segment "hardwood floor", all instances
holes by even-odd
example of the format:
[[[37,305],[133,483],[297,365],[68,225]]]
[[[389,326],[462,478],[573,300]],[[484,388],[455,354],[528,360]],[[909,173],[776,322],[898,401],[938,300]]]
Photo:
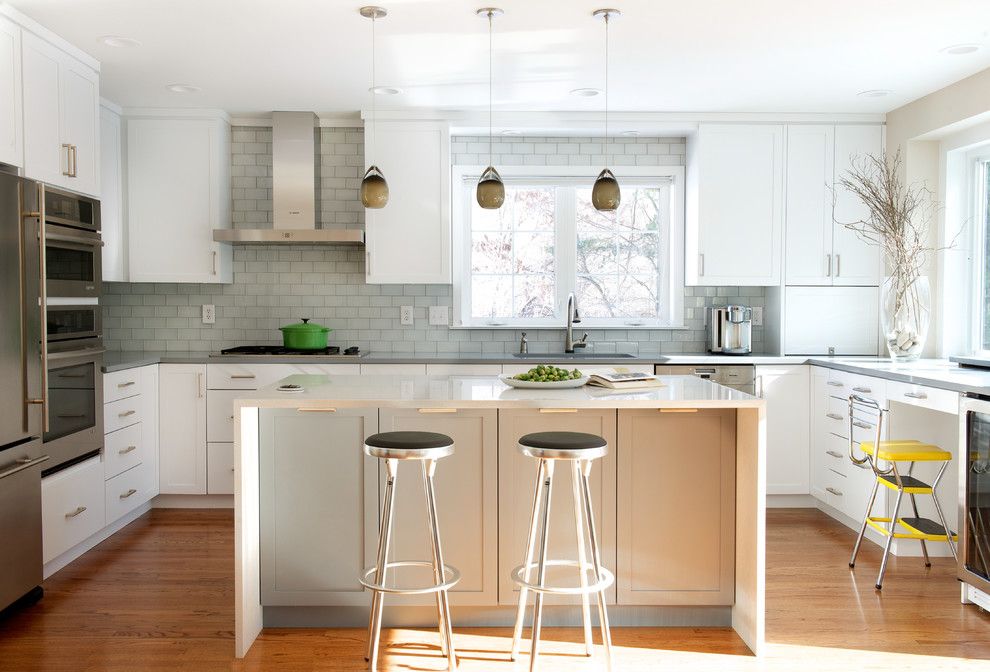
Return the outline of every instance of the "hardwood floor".
[[[363,630],[267,629],[244,661],[233,661],[232,512],[220,510],[153,510],[45,582],[45,600],[0,620],[0,670],[61,672],[163,670],[274,672],[365,669]],[[768,656],[755,660],[732,630],[712,628],[614,628],[615,670],[717,670],[721,672],[777,670],[989,670],[990,661],[990,615],[960,603],[951,560],[935,558],[933,568],[926,571],[920,558],[893,559],[881,595],[872,589],[881,551],[871,544],[864,547],[855,573],[845,566],[854,536],[850,530],[815,510],[771,510],[768,515]],[[464,672],[528,669],[528,655],[514,665],[506,660],[511,633],[505,629],[457,629],[455,639]],[[400,629],[384,632],[383,670],[444,670],[435,632]],[[580,629],[545,629],[541,670],[604,670],[600,652],[590,660],[580,655]]]

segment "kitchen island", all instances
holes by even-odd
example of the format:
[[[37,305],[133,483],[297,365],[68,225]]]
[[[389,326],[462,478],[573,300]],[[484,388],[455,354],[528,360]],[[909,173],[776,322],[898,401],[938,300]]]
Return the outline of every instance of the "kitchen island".
[[[298,376],[281,382],[302,385],[303,392],[281,393],[273,385],[235,400],[235,615],[236,655],[243,658],[264,626],[307,625],[365,625],[370,598],[357,581],[360,568],[373,564],[381,480],[377,462],[360,454],[364,437],[379,431],[428,428],[454,437],[456,453],[439,464],[437,474],[441,529],[447,561],[462,571],[463,579],[452,596],[454,627],[511,624],[515,598],[508,571],[521,562],[536,465],[515,452],[517,436],[534,431],[568,429],[598,433],[608,439],[611,454],[593,469],[593,497],[600,520],[604,561],[617,577],[608,599],[613,625],[731,625],[757,656],[764,643],[765,474],[765,401],[691,376],[663,376],[663,387],[618,392],[599,388],[519,390],[488,376]],[[412,472],[399,473],[397,511],[396,557],[415,558],[422,519],[422,493]],[[410,599],[386,611],[386,625],[430,625],[436,610]],[[568,482],[554,488],[561,517],[550,522],[565,537],[552,540],[550,553],[573,549],[573,537],[568,538]],[[572,623],[576,608],[560,602],[551,618],[560,624]]]

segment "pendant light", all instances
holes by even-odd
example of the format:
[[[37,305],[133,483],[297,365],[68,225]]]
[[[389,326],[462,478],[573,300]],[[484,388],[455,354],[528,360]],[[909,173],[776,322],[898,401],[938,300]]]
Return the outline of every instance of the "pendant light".
[[[476,10],[476,14],[488,18],[489,38],[489,164],[480,177],[476,189],[476,199],[479,206],[485,209],[498,209],[503,205],[505,198],[505,188],[498,171],[494,168],[492,149],[493,144],[492,119],[493,44],[492,39],[494,18],[503,14],[503,9],[489,7]]]
[[[592,192],[592,203],[596,210],[603,211],[613,211],[617,209],[621,200],[621,194],[618,182],[611,170],[605,166],[595,181]],[[604,132],[604,147],[608,146],[608,68],[609,46],[608,30],[610,20],[621,15],[620,11],[616,9],[598,9],[593,12],[594,17],[603,19],[605,24],[605,84],[604,93],[605,99]]]
[[[360,191],[361,201],[366,208],[377,209],[384,208],[388,202],[389,196],[389,188],[384,175],[377,165],[372,163],[365,174],[361,184]],[[376,125],[375,102],[376,93],[375,44],[375,21],[388,15],[384,8],[375,6],[360,7],[359,13],[364,17],[372,20],[372,56],[371,63],[372,67],[371,88],[372,97],[371,138],[370,148],[373,159],[375,145],[375,129]]]

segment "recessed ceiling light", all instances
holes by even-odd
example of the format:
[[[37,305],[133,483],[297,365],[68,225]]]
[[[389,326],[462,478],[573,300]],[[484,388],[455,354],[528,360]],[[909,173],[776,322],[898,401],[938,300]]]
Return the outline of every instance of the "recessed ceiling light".
[[[377,95],[397,95],[402,93],[402,89],[396,87],[382,86],[376,86],[369,89],[369,91]]]
[[[578,88],[570,91],[571,95],[582,97],[592,97],[597,96],[601,94],[601,90],[594,88]]]
[[[951,55],[966,55],[977,51],[981,49],[982,45],[974,43],[965,43],[961,44],[951,45],[940,50],[941,53]]]
[[[634,130],[631,130],[627,131],[623,131],[620,135],[627,137],[637,137],[639,136],[639,132]]]
[[[885,89],[872,89],[862,91],[857,94],[858,96],[866,98],[877,98],[884,97],[890,94],[892,91]]]
[[[200,87],[194,86],[192,85],[177,83],[166,85],[166,89],[172,92],[179,93],[192,93],[200,91]]]
[[[501,131],[501,135],[506,136],[517,136],[521,135],[521,131],[514,129],[508,129]]]
[[[141,42],[135,39],[121,36],[107,35],[99,38],[99,41],[106,46],[117,48],[132,48],[142,46]]]

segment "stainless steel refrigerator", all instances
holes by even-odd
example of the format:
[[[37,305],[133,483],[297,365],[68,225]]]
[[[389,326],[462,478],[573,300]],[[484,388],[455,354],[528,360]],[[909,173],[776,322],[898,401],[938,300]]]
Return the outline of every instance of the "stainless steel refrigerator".
[[[43,566],[42,551],[41,471],[48,458],[43,451],[42,439],[44,410],[42,342],[42,268],[39,231],[41,226],[41,188],[38,183],[0,172],[0,610],[22,598],[40,598]]]

